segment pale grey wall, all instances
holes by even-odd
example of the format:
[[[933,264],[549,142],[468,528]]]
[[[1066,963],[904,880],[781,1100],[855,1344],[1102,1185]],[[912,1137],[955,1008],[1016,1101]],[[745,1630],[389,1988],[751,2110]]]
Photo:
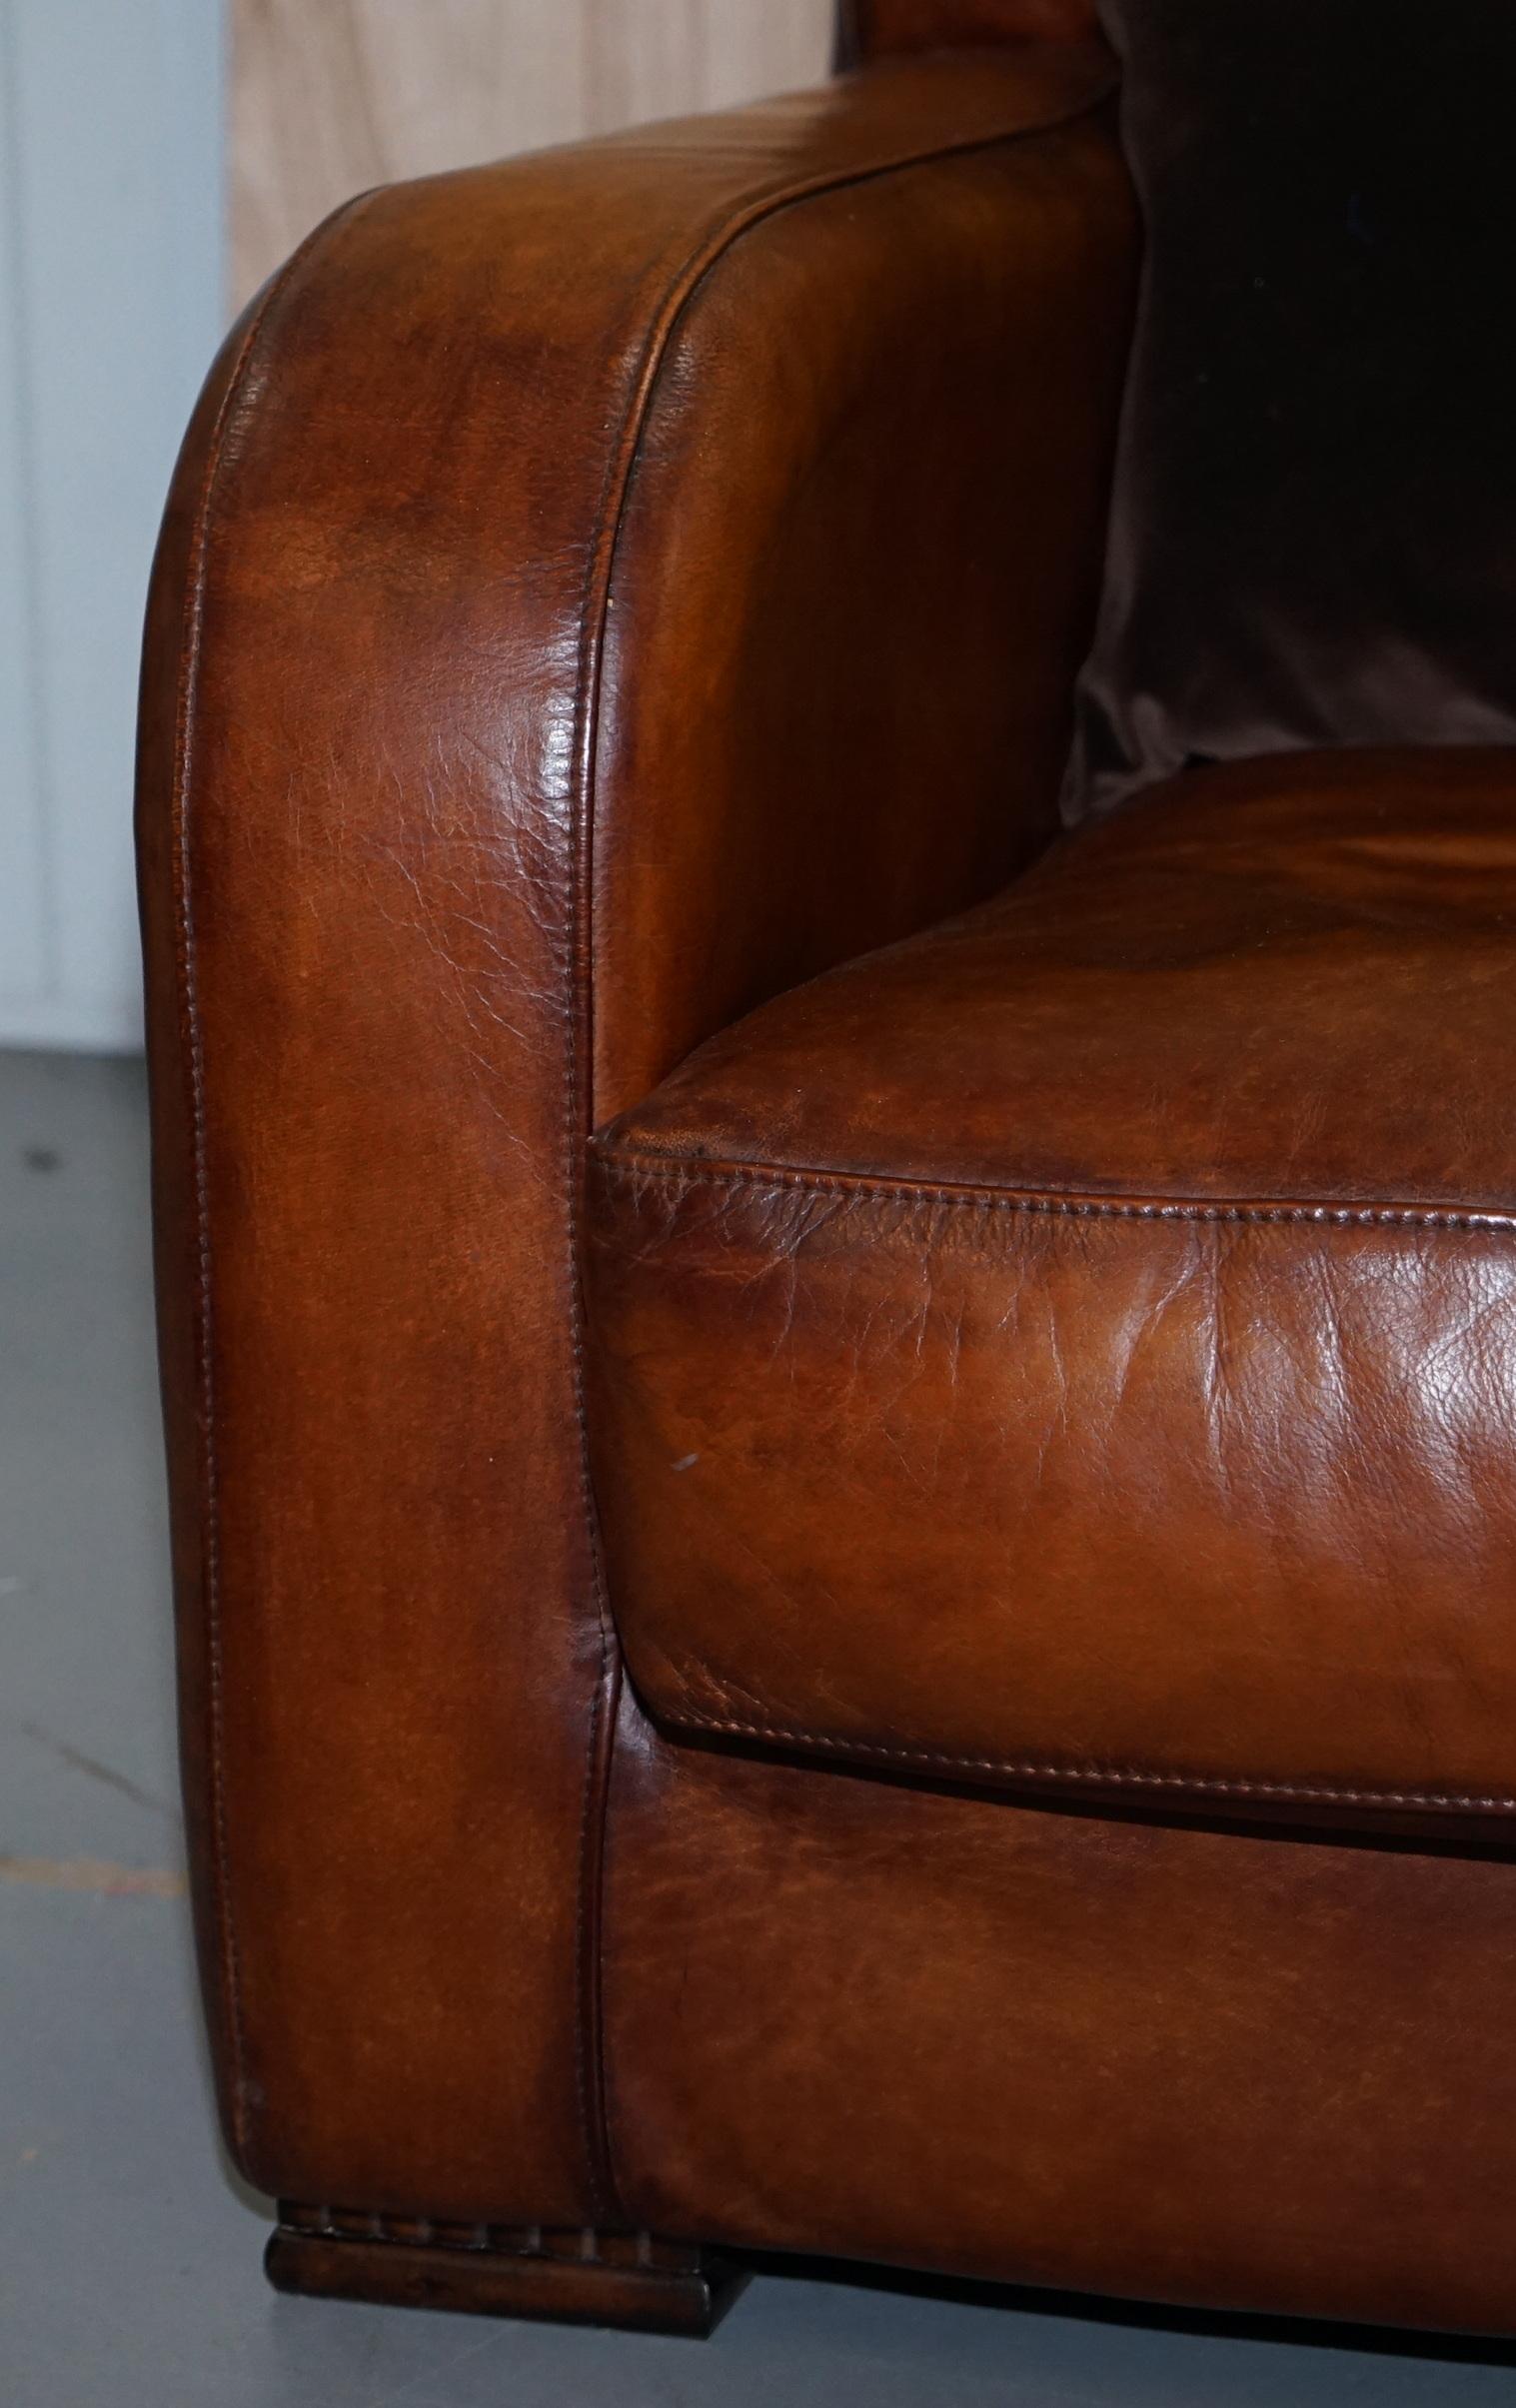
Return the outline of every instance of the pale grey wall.
[[[148,562],[177,441],[221,329],[223,273],[222,12],[219,0],[0,0],[0,1043],[122,1049],[138,1042],[137,958],[130,862],[131,757],[138,641]]]

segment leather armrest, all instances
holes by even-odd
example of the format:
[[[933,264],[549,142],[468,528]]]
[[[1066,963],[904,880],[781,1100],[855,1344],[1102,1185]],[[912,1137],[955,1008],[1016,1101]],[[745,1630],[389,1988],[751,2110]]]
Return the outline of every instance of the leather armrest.
[[[1043,49],[872,69],[800,107],[806,130],[765,192],[714,218],[662,306],[617,472],[593,708],[593,887],[586,949],[595,997],[592,1119],[598,1125],[635,1103],[700,1042],[777,992],[995,892],[1054,831],[1072,688],[1093,608],[1137,252],[1133,202],[1101,94],[1111,65],[1100,51]]]
[[[743,1002],[995,877],[1049,803],[1064,673],[1083,628],[1130,282],[1131,208],[1098,105],[1106,63],[1073,51],[869,73],[819,95],[378,193],[339,212],[256,302],[214,373],[182,455],[149,603],[139,813],[154,1109],[159,1281],[194,1888],[221,2093],[234,2154],[254,2181],[289,2198],[391,2213],[571,2226],[618,2216],[598,2094],[596,1931],[601,1806],[617,1661],[585,1469],[576,1214],[588,1127]]]

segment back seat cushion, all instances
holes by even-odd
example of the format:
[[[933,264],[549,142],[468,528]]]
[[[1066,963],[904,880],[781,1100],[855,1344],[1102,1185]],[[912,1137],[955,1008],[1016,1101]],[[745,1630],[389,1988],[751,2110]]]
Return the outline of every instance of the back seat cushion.
[[[1101,0],[1105,24],[1124,60],[1123,135],[1147,225],[1147,266],[1123,424],[1101,621],[1082,684],[1065,811],[1073,819],[1108,807],[1189,762],[1327,744],[1516,742],[1516,335],[1508,302],[1516,162],[1508,121],[1516,74],[1516,8],[1470,0]]]

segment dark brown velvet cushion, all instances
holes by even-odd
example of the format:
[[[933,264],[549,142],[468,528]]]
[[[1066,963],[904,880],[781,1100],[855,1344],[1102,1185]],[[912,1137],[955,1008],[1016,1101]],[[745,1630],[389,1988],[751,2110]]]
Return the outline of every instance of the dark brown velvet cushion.
[[[1077,819],[1194,760],[1244,756],[1304,745],[1516,742],[1516,0],[1101,0],[1106,29],[1124,59],[1123,132],[1147,223],[1148,257],[1118,464],[1104,598],[1091,661],[1082,677],[1065,814]]]

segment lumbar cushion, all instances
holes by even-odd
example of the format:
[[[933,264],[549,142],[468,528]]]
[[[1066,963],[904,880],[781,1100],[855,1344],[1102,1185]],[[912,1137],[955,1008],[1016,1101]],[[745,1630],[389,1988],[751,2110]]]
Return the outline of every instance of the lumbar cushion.
[[[1070,818],[1103,808],[1187,762],[1324,744],[1516,742],[1516,345],[1512,331],[1516,166],[1508,119],[1516,80],[1516,7],[1489,0],[1101,0],[1106,28],[1124,59],[1124,134],[1148,228],[1148,258],[1121,444],[1104,601],[1092,658],[1083,676],[1066,806]]]

